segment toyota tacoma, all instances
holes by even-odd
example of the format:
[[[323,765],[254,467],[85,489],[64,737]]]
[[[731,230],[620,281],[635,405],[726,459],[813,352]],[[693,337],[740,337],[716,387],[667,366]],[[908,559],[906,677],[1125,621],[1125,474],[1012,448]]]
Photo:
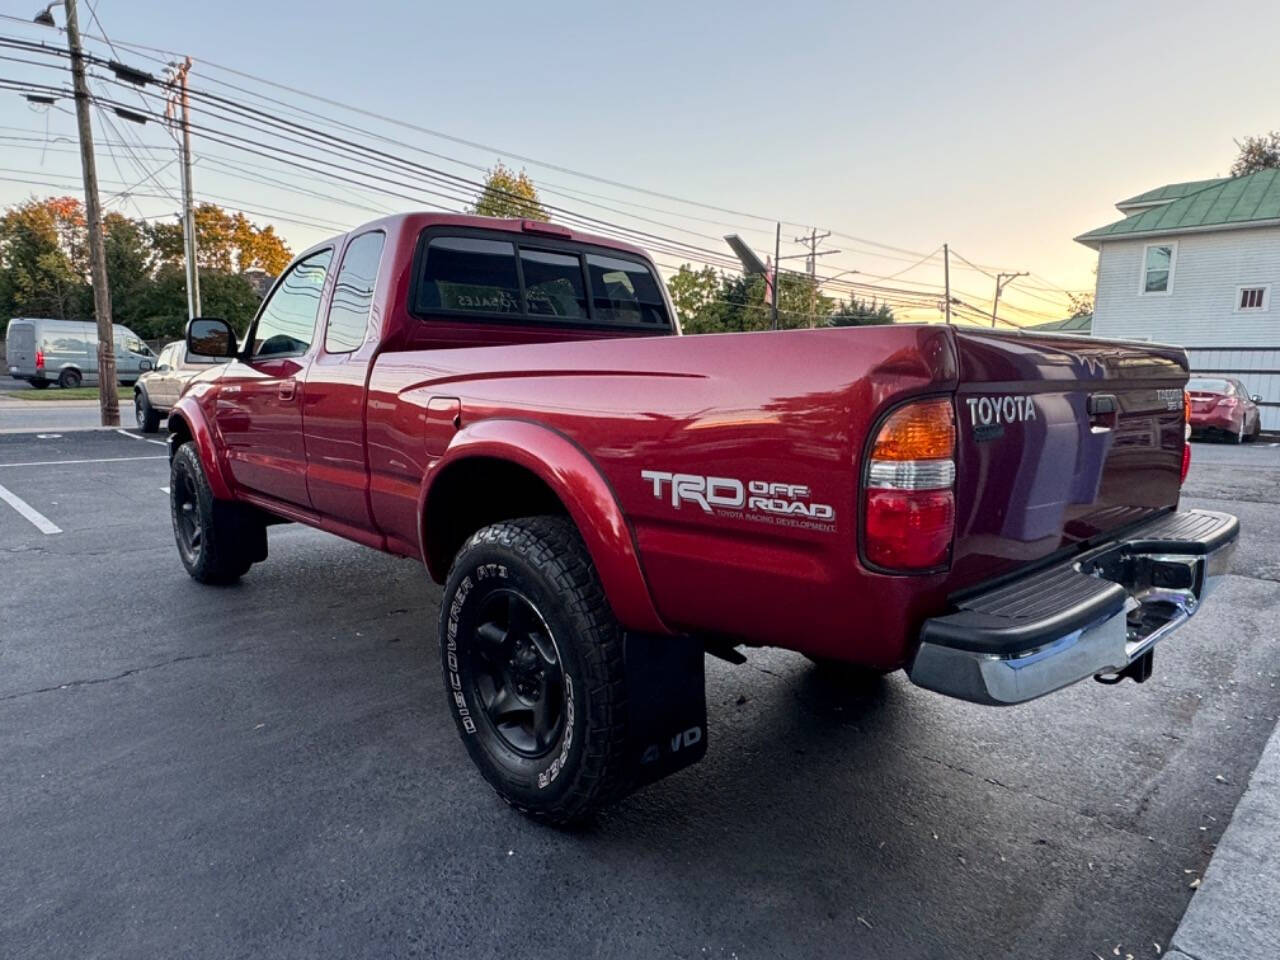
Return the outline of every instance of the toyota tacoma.
[[[186,334],[189,353],[229,361],[194,376],[170,412],[171,512],[180,560],[199,582],[229,584],[267,557],[269,526],[297,521],[420,563],[443,588],[438,627],[443,690],[470,758],[503,799],[546,822],[566,823],[701,758],[708,745],[702,660],[707,653],[740,662],[742,646],[780,646],[847,670],[882,673],[903,669],[914,683],[952,697],[995,706],[1022,703],[1086,678],[1147,680],[1155,645],[1196,612],[1214,578],[1225,572],[1239,529],[1232,515],[1177,507],[1188,462],[1187,355],[1170,346],[908,324],[684,337],[654,264],[639,248],[546,223],[414,212],[383,219],[308,249],[277,280],[242,341],[221,319],[193,319]]]

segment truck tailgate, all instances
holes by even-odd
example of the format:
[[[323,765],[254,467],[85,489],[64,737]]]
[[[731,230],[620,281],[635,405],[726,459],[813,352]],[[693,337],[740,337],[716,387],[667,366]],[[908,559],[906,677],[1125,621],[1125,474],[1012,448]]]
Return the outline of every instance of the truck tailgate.
[[[1183,445],[1183,389],[1188,377],[1185,352],[1176,347],[1051,336],[1006,335],[956,330],[959,378],[956,402],[957,426],[956,535],[950,585],[959,591],[1120,530],[1178,505]]]

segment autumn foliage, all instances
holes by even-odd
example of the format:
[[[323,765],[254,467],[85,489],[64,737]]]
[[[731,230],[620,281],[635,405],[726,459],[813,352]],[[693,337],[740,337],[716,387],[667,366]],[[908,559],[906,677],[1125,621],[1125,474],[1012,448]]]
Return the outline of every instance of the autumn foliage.
[[[17,316],[92,320],[93,314],[85,214],[82,203],[74,197],[53,197],[11,206],[0,217],[0,319]],[[177,219],[151,223],[112,212],[102,218],[113,318],[147,338],[177,337],[188,319],[182,225]],[[208,315],[223,316],[242,329],[251,319],[259,298],[244,272],[257,269],[277,276],[292,258],[291,251],[271,226],[259,227],[243,216],[210,203],[196,208],[197,240],[203,311]]]

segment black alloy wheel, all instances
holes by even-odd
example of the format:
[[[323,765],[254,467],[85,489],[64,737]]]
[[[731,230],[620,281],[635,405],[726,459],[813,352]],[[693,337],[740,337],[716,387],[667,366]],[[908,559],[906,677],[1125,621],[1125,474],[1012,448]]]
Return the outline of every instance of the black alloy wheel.
[[[565,723],[564,674],[555,640],[545,621],[531,600],[518,590],[503,588],[489,594],[479,612],[475,633],[475,667],[472,679],[475,702],[480,704],[492,729],[510,750],[534,760],[545,756],[556,747]]]
[[[175,472],[173,477],[172,494],[175,526],[179,547],[188,566],[198,565],[204,542],[204,528],[195,476],[189,471]]]

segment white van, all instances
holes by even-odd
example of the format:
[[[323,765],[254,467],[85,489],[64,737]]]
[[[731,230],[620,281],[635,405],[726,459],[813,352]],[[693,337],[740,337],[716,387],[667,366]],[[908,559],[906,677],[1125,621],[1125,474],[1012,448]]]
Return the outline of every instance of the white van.
[[[27,381],[37,388],[44,388],[53,382],[65,387],[98,384],[97,326],[90,322],[35,318],[14,318],[9,321],[6,333],[6,361],[10,376]],[[121,383],[131,386],[141,374],[154,366],[155,355],[133,331],[116,323],[114,330],[117,376]]]

